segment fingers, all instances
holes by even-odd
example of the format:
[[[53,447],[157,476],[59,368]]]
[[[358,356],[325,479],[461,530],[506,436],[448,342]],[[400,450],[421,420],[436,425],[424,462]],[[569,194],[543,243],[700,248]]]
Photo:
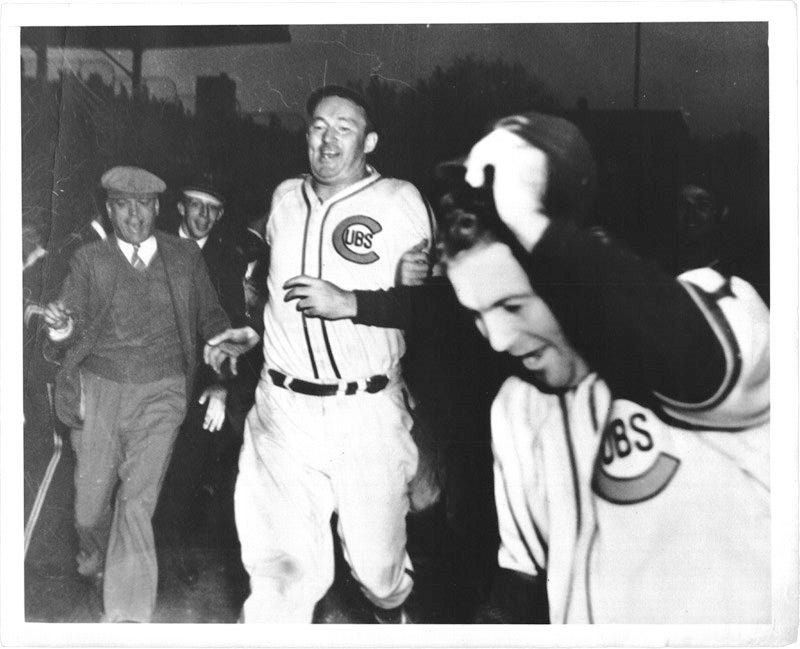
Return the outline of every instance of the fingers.
[[[429,239],[425,238],[408,250],[406,254],[411,253],[423,251],[427,249],[429,245]]]
[[[484,172],[486,165],[483,158],[471,153],[466,163],[465,181],[474,188],[482,187],[485,182],[485,172]]]
[[[309,296],[309,292],[308,287],[304,286],[296,286],[287,291],[283,298],[284,302],[288,302],[294,299],[300,299],[305,298]]]
[[[248,347],[248,350],[253,348],[259,341],[260,337],[254,329],[247,325],[244,330],[245,341]]]
[[[254,347],[260,339],[259,335],[250,326],[240,328],[227,330],[216,336],[212,337],[204,347],[203,352],[204,362],[212,367],[218,374],[222,374],[222,365],[225,359],[230,359],[230,375],[237,376],[236,358]]]
[[[42,315],[48,326],[59,329],[66,326],[72,312],[65,307],[64,303],[60,301],[49,303],[43,310]]]
[[[305,297],[298,300],[296,306],[296,310],[304,313],[304,315],[311,316],[315,315],[314,311],[315,311],[316,306],[313,300],[309,297]]]
[[[427,251],[422,250],[420,251],[411,251],[407,252],[403,255],[402,260],[404,262],[427,263],[429,255]]]
[[[473,146],[465,163],[466,170],[465,181],[475,188],[485,185],[485,167],[490,166],[495,167],[496,178],[498,173],[497,168],[515,164],[513,158],[516,151],[523,147],[531,147],[520,136],[504,128],[499,128],[492,131]]]
[[[237,357],[231,355],[229,363],[229,367],[230,375],[234,377],[238,375],[237,364]]]
[[[224,405],[218,399],[211,399],[204,418],[203,428],[211,432],[216,432],[220,430],[225,420],[225,414]]]
[[[219,344],[224,341],[228,340],[232,340],[235,334],[236,330],[232,329],[227,329],[208,340],[206,347],[210,346],[213,347]]]
[[[224,348],[224,353],[234,357],[251,349],[259,341],[259,336],[252,327],[246,326],[241,328],[229,329],[209,339],[204,348],[204,361],[210,365],[210,359],[215,350]]]
[[[284,283],[282,289],[289,289],[295,287],[306,287],[310,286],[314,283],[319,281],[318,279],[303,275],[299,275],[291,278]]]
[[[403,255],[400,264],[400,283],[404,285],[420,285],[427,279],[431,263],[429,251],[426,248],[428,240],[424,239]]]
[[[204,349],[204,361],[213,368],[216,372],[221,374],[222,365],[225,359],[229,357],[229,356],[222,347],[206,345]],[[231,363],[231,368],[233,371],[235,364]]]
[[[209,365],[213,365],[211,361],[213,347],[209,342],[204,346],[203,353],[203,359],[205,363]],[[211,339],[214,340],[216,337]]]

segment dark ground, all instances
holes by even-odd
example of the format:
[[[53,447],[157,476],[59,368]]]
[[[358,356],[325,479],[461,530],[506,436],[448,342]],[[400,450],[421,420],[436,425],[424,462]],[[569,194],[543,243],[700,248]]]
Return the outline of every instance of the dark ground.
[[[32,538],[25,562],[25,616],[27,622],[97,622],[102,614],[102,603],[93,586],[80,578],[75,569],[76,540],[72,525],[72,473],[75,460],[65,439],[63,452]],[[409,536],[408,549],[415,567],[416,584],[405,607],[412,620],[419,623],[469,623],[485,584],[487,563],[492,561],[493,550],[480,547],[465,551],[447,524],[441,504],[426,513],[408,515]],[[153,623],[235,623],[247,591],[247,577],[239,563],[234,541],[222,539],[213,501],[208,503],[206,519],[200,521],[194,534],[191,552],[200,569],[199,580],[189,587],[179,579],[172,568],[172,556],[159,554],[160,584]],[[373,623],[372,612],[337,549],[335,583],[317,607],[314,621],[321,623]],[[30,420],[26,428],[25,512],[27,516],[53,449],[52,432],[46,433],[50,423]]]

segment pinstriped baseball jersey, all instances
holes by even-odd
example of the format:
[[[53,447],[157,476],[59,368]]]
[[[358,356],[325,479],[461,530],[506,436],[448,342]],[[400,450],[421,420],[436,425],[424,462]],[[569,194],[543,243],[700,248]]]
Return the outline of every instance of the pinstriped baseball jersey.
[[[727,357],[727,372],[714,397],[702,404],[683,404],[663,399],[661,412],[611,394],[605,382],[594,373],[565,395],[544,394],[517,377],[507,380],[492,408],[492,430],[495,461],[495,489],[501,533],[500,566],[530,574],[545,570],[552,623],[764,623],[770,621],[769,359],[769,319],[767,309],[750,285],[738,279],[726,280],[707,268],[685,274],[680,279],[718,336]]]
[[[429,207],[415,187],[404,181],[384,177],[369,167],[367,177],[320,203],[308,176],[286,180],[275,191],[266,234],[272,252],[268,279],[269,301],[265,309],[264,355],[266,368],[274,368],[293,377],[324,382],[359,379],[377,374],[392,373],[406,350],[402,331],[356,324],[348,319],[333,321],[306,317],[296,310],[296,304],[283,302],[283,283],[292,277],[302,274],[325,279],[344,289],[384,289],[395,285],[398,264],[403,253],[424,239],[433,244],[433,219]]]

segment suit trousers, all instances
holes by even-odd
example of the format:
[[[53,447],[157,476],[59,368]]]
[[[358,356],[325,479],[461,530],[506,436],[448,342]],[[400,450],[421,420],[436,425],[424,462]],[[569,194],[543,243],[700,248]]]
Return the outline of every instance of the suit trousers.
[[[409,509],[408,486],[417,469],[418,453],[410,434],[413,419],[405,406],[401,384],[393,382],[381,392],[321,397],[295,393],[262,380],[257,388],[256,403],[247,418],[235,492],[236,524],[242,548],[242,561],[249,574],[251,593],[243,608],[243,622],[311,622],[315,606],[334,581],[334,557],[330,523],[333,512],[338,512],[338,531],[346,561],[367,598],[380,608],[392,608],[403,604],[413,586],[412,566],[406,550],[406,515]]]
[[[83,429],[72,429],[72,442],[76,457],[75,484],[75,520],[79,540],[78,571],[87,576],[103,576],[103,597],[106,621],[150,621],[155,607],[158,575],[151,519],[178,430],[186,410],[185,378],[181,375],[141,384],[121,384],[82,370],[81,374],[84,417]]]

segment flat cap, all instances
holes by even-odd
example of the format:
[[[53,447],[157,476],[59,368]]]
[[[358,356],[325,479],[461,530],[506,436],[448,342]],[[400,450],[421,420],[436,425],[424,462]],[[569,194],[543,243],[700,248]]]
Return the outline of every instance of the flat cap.
[[[118,166],[110,169],[101,176],[101,186],[110,194],[138,195],[142,196],[159,194],[166,190],[166,183],[155,175],[141,168],[126,166]]]

